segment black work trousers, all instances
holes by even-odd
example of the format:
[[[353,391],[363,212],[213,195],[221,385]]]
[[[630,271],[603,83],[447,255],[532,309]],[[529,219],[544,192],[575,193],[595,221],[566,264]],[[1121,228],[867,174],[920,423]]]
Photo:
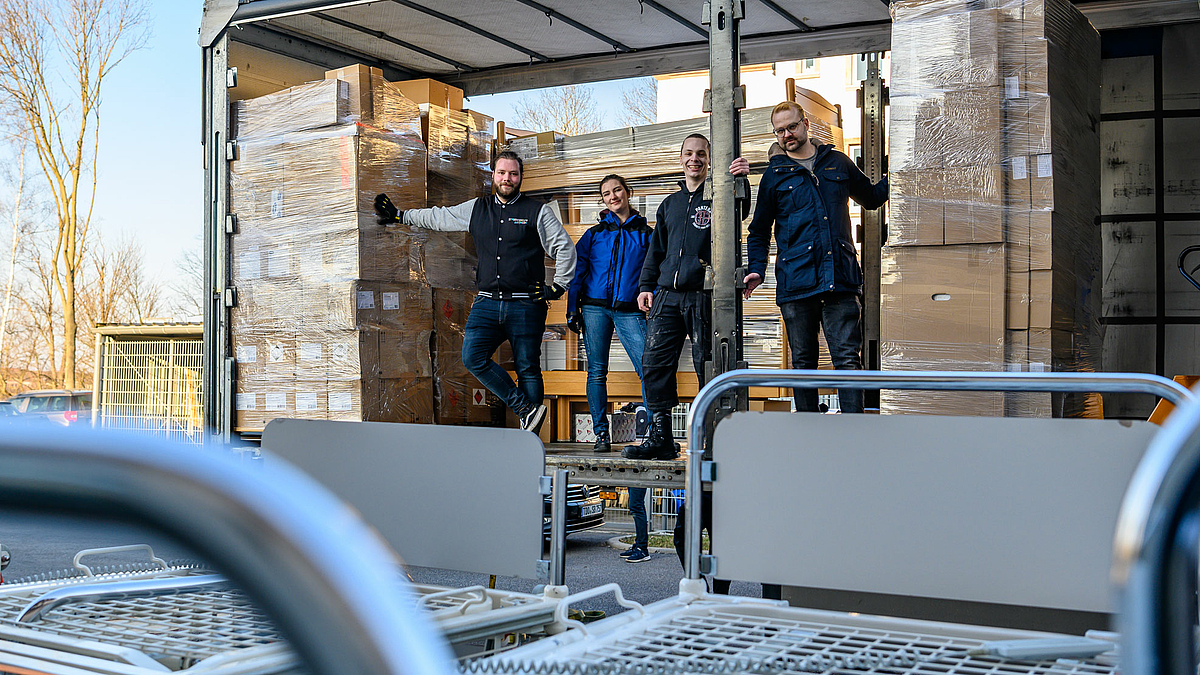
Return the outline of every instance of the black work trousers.
[[[678,403],[676,372],[679,360],[685,341],[691,337],[693,364],[702,388],[705,383],[705,361],[711,357],[711,293],[706,291],[676,291],[659,288],[655,293],[648,319],[646,340],[642,363],[642,376],[647,407],[653,413],[670,412]]]

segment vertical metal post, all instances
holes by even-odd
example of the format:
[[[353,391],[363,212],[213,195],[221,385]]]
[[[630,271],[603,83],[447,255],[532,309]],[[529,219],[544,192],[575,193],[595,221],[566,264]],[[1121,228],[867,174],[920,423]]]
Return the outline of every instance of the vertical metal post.
[[[556,586],[565,586],[565,556],[567,489],[568,471],[564,469],[559,469],[554,472],[552,487],[551,500],[551,538],[550,561],[550,584]]]
[[[94,367],[92,393],[91,422],[90,423],[92,427],[96,427],[101,394],[101,373],[103,365],[103,344],[104,336],[97,332],[95,344]]]
[[[863,284],[863,367],[868,370],[881,370],[881,332],[880,315],[881,247],[886,241],[886,226],[883,209],[868,211],[863,209],[861,213],[861,228],[859,234],[862,254]],[[861,168],[872,183],[882,179],[884,163],[884,112],[889,92],[880,75],[881,52],[864,54],[867,60],[867,75],[859,91],[859,106],[861,110]],[[864,390],[865,408],[879,408],[879,390]]]
[[[228,50],[229,40],[227,32],[204,51],[202,94],[203,107],[204,181],[204,252],[203,258],[205,302],[204,306],[203,367],[202,381],[205,423],[219,442],[228,442],[231,430],[233,404],[232,379],[229,375],[229,324],[225,296],[228,280],[228,238],[225,232],[225,217],[228,212],[228,162],[225,148],[229,141]]]

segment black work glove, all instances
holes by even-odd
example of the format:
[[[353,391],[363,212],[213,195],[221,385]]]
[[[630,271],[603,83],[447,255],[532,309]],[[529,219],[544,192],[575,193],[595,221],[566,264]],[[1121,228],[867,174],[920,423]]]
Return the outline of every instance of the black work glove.
[[[401,223],[403,211],[399,210],[392,202],[386,194],[380,194],[375,197],[374,204],[374,209],[378,217],[377,222],[382,225]]]
[[[583,328],[583,321],[581,313],[575,313],[567,316],[567,324],[568,329],[577,334],[580,334]]]
[[[548,285],[543,282],[537,284],[532,294],[532,299],[546,301],[548,302],[559,299],[567,290],[556,283],[553,283]]]

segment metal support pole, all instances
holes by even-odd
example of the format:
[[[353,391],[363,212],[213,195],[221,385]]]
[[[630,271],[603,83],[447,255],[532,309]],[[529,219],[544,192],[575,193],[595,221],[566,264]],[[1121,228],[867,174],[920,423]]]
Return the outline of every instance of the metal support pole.
[[[551,498],[551,533],[550,566],[550,584],[556,586],[565,586],[565,557],[567,490],[567,484],[569,472],[564,469],[554,471]]]
[[[226,302],[228,279],[229,241],[225,226],[228,209],[228,172],[227,145],[230,141],[229,135],[228,54],[229,38],[226,32],[204,51],[202,92],[204,163],[204,242],[203,271],[204,275],[203,398],[205,423],[218,442],[229,442],[232,425],[233,397],[230,357],[229,314]]]
[[[710,88],[706,95],[706,111],[710,113],[711,164],[709,178],[712,199],[711,240],[713,280],[711,293],[712,311],[712,351],[708,379],[739,367],[742,360],[742,308],[740,290],[744,273],[741,263],[741,222],[734,178],[727,169],[740,152],[740,109],[745,108],[745,90],[739,84],[740,67],[738,26],[745,13],[743,0],[712,0],[704,4],[702,22],[709,27],[710,71]],[[698,486],[693,493],[690,477],[688,499],[696,506],[687,510],[685,531],[698,533],[701,527]],[[731,391],[720,403],[708,428],[710,432],[716,420],[745,405],[743,396]],[[693,437],[688,448],[688,453],[702,453],[707,444]],[[688,547],[692,546],[692,540],[699,537],[687,537]],[[687,555],[689,563],[696,556]]]
[[[870,211],[863,209],[861,213],[861,227],[858,237],[862,252],[863,284],[863,313],[862,317],[863,339],[863,367],[867,370],[881,370],[881,333],[880,310],[881,276],[881,247],[886,241],[886,226],[883,209]],[[867,75],[861,86],[858,103],[861,110],[861,168],[873,183],[882,179],[884,166],[884,115],[889,93],[880,75],[881,52],[864,54],[867,61]],[[879,408],[879,390],[864,391],[864,405],[868,408]]]

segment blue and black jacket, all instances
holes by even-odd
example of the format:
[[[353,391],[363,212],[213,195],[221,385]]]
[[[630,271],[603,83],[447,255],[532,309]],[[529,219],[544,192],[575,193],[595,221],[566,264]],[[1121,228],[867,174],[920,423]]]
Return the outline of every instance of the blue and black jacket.
[[[637,300],[639,279],[653,231],[644,217],[635,211],[626,222],[622,223],[616,214],[604,209],[600,215],[599,223],[586,231],[576,245],[577,260],[576,273],[569,287],[567,316],[577,313],[579,304],[597,305],[620,311],[638,311]]]
[[[748,272],[765,277],[770,241],[773,229],[778,251],[776,266],[776,302],[780,304],[831,291],[861,292],[863,277],[854,245],[849,212],[848,197],[867,209],[877,209],[886,202],[888,194],[887,178],[875,184],[844,154],[833,149],[833,145],[819,145],[811,172],[784,154],[773,156],[760,182],[754,217],[748,228],[747,244]]]

